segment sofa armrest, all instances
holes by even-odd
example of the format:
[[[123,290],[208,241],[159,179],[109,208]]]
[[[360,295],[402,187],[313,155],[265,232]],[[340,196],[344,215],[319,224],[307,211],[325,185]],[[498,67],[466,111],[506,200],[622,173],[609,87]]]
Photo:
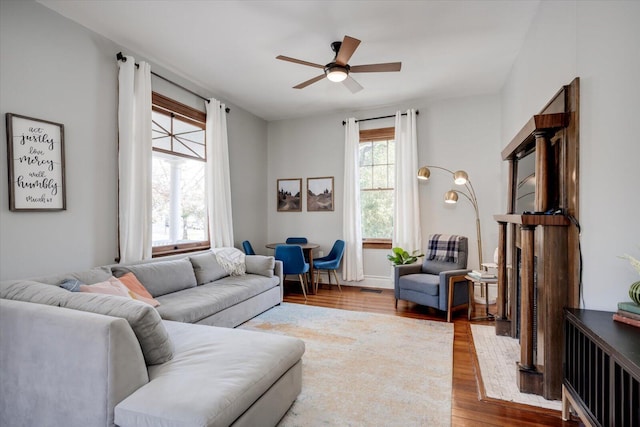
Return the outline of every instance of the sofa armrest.
[[[13,425],[20,419],[22,425],[42,426],[54,424],[75,427],[94,425],[108,426],[114,424],[114,407],[137,389],[148,382],[148,374],[139,343],[126,320],[119,318],[41,304],[0,299],[0,370],[2,377],[0,384],[0,425]],[[73,405],[66,399],[76,397],[81,404]]]
[[[397,283],[400,276],[411,274],[417,274],[421,272],[421,267],[422,267],[420,263],[413,263],[415,264],[399,265],[394,266],[394,283]]]
[[[439,273],[439,309],[447,312],[448,304],[449,283],[451,278],[454,278],[454,287],[457,283],[464,282],[465,284],[465,288],[466,290],[467,280],[463,277],[472,270],[466,269],[460,269],[456,270],[450,270]],[[463,292],[462,294],[453,294],[454,301],[452,302],[452,306],[460,305],[468,302],[468,292]]]
[[[283,301],[284,291],[284,283],[283,268],[283,264],[281,260],[275,260],[274,273],[275,276],[279,277],[279,282],[281,297],[281,301]]]

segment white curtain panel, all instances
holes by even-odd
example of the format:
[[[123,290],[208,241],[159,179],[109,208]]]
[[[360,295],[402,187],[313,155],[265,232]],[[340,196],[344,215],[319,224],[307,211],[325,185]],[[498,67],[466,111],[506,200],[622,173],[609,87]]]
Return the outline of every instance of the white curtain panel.
[[[233,231],[232,208],[230,184],[230,176],[227,129],[225,106],[212,97],[206,105],[207,116],[206,123],[206,152],[207,156],[206,171],[206,188],[208,207],[208,221],[210,238],[212,247],[233,247],[234,243]]]
[[[400,111],[396,112],[395,123],[396,155],[396,179],[394,197],[393,246],[402,248],[410,252],[417,250],[422,250],[420,220],[420,211],[417,174],[418,169],[417,148],[416,113],[415,109],[411,109],[406,112],[406,116],[402,116]]]
[[[119,94],[118,115],[119,137],[118,159],[119,163],[119,228],[120,262],[125,263],[148,259],[152,257],[151,184],[152,149],[151,90],[151,76],[149,64],[140,61],[138,69],[132,56],[126,56],[127,61],[118,61],[119,71]]]
[[[343,219],[343,237],[346,242],[342,274],[345,281],[359,281],[364,280],[362,241],[360,200],[359,177],[359,125],[353,117],[346,120],[345,131],[345,149]]]

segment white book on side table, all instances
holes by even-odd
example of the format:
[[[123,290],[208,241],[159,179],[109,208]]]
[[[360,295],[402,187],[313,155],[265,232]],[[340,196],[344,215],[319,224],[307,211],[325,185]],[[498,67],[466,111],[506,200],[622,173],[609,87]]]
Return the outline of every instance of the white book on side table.
[[[485,271],[476,270],[472,270],[472,272],[468,273],[469,276],[474,278],[481,279],[497,279],[497,276],[493,273],[492,273]]]

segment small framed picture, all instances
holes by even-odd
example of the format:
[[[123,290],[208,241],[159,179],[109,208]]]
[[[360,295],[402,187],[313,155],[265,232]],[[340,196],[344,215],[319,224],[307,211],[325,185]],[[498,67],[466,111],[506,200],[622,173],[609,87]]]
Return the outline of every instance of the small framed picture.
[[[277,212],[300,212],[302,204],[302,195],[301,191],[302,187],[302,178],[297,178],[293,179],[277,179]]]
[[[334,189],[333,187],[334,177],[317,177],[315,178],[307,178],[307,211],[311,212],[320,211],[334,211]]]
[[[9,193],[10,201],[9,206],[11,211],[66,210],[65,183],[64,144],[64,126],[58,123],[7,113],[6,118],[7,142],[7,155],[9,178]]]

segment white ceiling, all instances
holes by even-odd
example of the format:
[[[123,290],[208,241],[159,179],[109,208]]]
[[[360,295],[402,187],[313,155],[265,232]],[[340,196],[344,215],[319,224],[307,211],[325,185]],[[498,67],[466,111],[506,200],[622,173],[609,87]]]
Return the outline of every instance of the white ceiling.
[[[414,99],[436,99],[498,92],[503,84],[539,5],[539,0],[364,1],[230,1],[38,0],[44,5],[131,50],[145,56],[156,63],[210,91],[201,95],[221,98],[267,120],[297,117],[329,112],[367,109],[402,103]],[[333,61],[331,42],[341,40],[346,35],[363,40],[348,64],[353,65],[401,61],[401,72],[352,74],[365,89],[353,95],[343,84],[324,79],[300,91],[291,87],[320,74],[322,70],[274,59],[279,54],[321,64]]]

